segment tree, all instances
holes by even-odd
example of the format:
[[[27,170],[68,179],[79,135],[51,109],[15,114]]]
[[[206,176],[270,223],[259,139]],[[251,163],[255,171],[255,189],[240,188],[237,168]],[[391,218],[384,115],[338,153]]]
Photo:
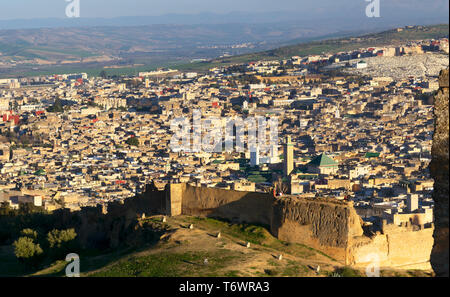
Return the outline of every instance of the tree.
[[[131,137],[127,139],[126,142],[128,145],[133,146],[139,146],[139,139],[135,137]]]
[[[233,110],[237,112],[241,112],[241,106],[237,105],[233,105],[232,108]]]
[[[1,202],[0,205],[0,216],[8,216],[12,213],[14,213],[14,211],[10,206],[9,202]]]
[[[142,81],[137,79],[132,79],[134,80],[127,81],[127,87],[133,89],[131,88],[135,88],[142,87],[143,83]]]
[[[100,77],[104,79],[107,78],[107,75],[105,70],[102,70],[99,75]]]
[[[36,213],[46,213],[45,209],[43,207],[39,206],[35,206],[34,204],[30,203],[23,203],[19,205],[18,215],[30,215]]]
[[[77,243],[75,239],[77,235],[74,229],[59,230],[55,229],[47,233],[47,238],[48,244],[50,248],[50,257],[54,259],[59,259],[64,258],[68,254],[73,252],[78,247]]]
[[[273,183],[275,188],[275,189],[277,193],[281,193],[286,194],[288,193],[289,188],[288,184],[287,184],[283,181],[281,177],[280,177]]]
[[[59,249],[67,246],[69,242],[73,241],[76,237],[77,235],[74,229],[60,230],[54,229],[48,233],[47,238],[50,248],[55,248]]]
[[[33,241],[37,240],[38,234],[37,232],[32,229],[28,228],[27,229],[23,229],[20,234],[21,234],[22,237],[26,237],[32,239]]]
[[[64,112],[64,111],[61,100],[59,98],[57,99],[56,99],[54,104],[46,110],[49,112]]]
[[[18,260],[24,263],[32,266],[36,266],[41,259],[42,254],[43,256],[43,251],[39,244],[35,243],[33,239],[29,237],[21,237],[13,243],[14,249],[14,253]]]

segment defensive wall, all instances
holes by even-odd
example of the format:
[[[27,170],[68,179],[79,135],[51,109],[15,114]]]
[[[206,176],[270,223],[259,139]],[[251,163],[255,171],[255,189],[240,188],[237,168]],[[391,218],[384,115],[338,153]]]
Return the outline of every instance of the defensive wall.
[[[384,223],[378,232],[369,233],[364,231],[362,219],[357,214],[352,203],[329,198],[302,198],[294,196],[275,197],[268,193],[249,192],[228,190],[204,187],[197,187],[186,184],[168,184],[162,194],[154,195],[154,199],[146,200],[151,201],[152,209],[156,209],[155,205],[160,206],[160,213],[171,216],[186,215],[216,218],[224,219],[236,223],[249,223],[266,225],[274,236],[283,241],[303,244],[321,251],[346,265],[363,266],[374,261],[379,261],[381,267],[395,267],[409,269],[430,269],[430,255],[433,244],[433,226],[403,224],[399,226]]]
[[[435,203],[434,210],[434,221],[435,225],[434,238],[434,245],[431,257],[431,262],[434,270],[437,276],[449,276],[449,68],[442,70],[439,77],[439,89],[434,99],[434,119],[435,125],[433,137],[432,154],[432,160],[430,166],[431,175],[435,181],[434,185],[433,198]]]

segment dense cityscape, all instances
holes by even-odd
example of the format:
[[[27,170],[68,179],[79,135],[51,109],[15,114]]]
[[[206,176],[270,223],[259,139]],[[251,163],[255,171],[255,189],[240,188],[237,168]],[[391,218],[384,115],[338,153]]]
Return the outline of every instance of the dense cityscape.
[[[214,67],[206,71],[182,71],[166,68],[140,73],[136,76],[110,76],[103,70],[97,77],[82,73],[46,75],[33,77],[0,79],[0,202],[3,208],[18,210],[30,203],[48,213],[65,210],[75,213],[84,209],[100,207],[103,214],[111,211],[109,205],[127,205],[127,201],[155,193],[175,193],[176,186],[256,193],[284,201],[323,201],[337,205],[352,205],[358,216],[348,215],[348,228],[355,238],[366,236],[367,251],[380,235],[400,234],[413,245],[420,241],[423,246],[415,251],[406,248],[402,251],[411,261],[405,259],[392,243],[385,261],[389,264],[427,270],[431,269],[428,257],[433,245],[434,213],[434,181],[429,170],[432,154],[434,122],[433,99],[441,86],[439,72],[448,67],[448,38],[412,41],[401,44],[367,47],[345,52],[333,52],[293,57],[282,60],[257,60],[253,62]],[[201,112],[202,124],[213,118],[277,119],[278,127],[277,143],[271,145],[268,151],[252,150],[248,144],[243,152],[223,148],[218,152],[173,150],[174,120],[184,118],[190,123],[194,112]],[[338,241],[313,243],[313,247],[340,260],[341,254],[331,248],[345,246],[345,265],[362,263],[360,244],[352,246],[350,238],[344,245]],[[175,216],[174,196],[165,201],[166,215]],[[280,240],[291,241],[291,237],[283,234],[282,225],[277,232]],[[180,213],[195,212],[181,201]],[[203,129],[201,133],[205,142],[209,142],[210,131]],[[140,221],[152,213],[141,212]],[[400,32],[409,27],[395,29]],[[272,217],[271,228],[275,229]]]
[[[382,76],[357,76],[346,70],[368,67],[359,59],[369,57],[410,55],[442,55],[444,66],[449,60],[438,51],[448,51],[448,40],[444,39],[401,47],[371,48],[353,52],[292,58],[284,61],[257,61],[248,64],[212,69],[207,74],[173,72],[167,71],[141,73],[142,76],[122,79],[88,78],[86,74],[60,75],[21,79],[1,80],[4,84],[1,99],[2,119],[1,130],[3,140],[1,174],[2,201],[7,201],[16,207],[23,201],[31,201],[50,210],[65,206],[72,210],[129,197],[141,192],[151,180],[162,187],[167,183],[176,182],[192,183],[201,186],[264,191],[264,186],[283,178],[291,194],[311,196],[330,196],[357,201],[357,205],[371,205],[376,209],[388,209],[393,213],[402,213],[407,197],[419,197],[423,212],[432,206],[430,195],[433,183],[426,169],[430,160],[433,123],[429,96],[439,88],[437,74],[399,79]],[[280,156],[257,156],[260,160],[250,161],[250,153],[198,153],[172,152],[169,147],[172,119],[191,113],[194,109],[201,110],[203,116],[275,116],[279,118]],[[349,66],[338,73],[320,72],[317,65],[335,65],[336,61],[348,61]],[[290,160],[283,160],[281,148],[288,134],[294,144],[294,153]],[[289,161],[289,172],[283,171],[282,165]],[[423,222],[430,222],[431,215]]]

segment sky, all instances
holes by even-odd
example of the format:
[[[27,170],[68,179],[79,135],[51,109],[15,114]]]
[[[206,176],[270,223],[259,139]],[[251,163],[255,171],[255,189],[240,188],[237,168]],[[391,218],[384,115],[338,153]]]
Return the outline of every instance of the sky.
[[[250,12],[258,13],[275,11],[298,12],[299,17],[327,17],[332,18],[358,14],[363,14],[368,0],[80,0],[80,13],[82,18],[110,18],[124,16],[152,16],[168,14],[194,14],[207,12],[211,13]],[[2,0],[0,6],[0,20],[22,19],[65,18],[65,9],[70,0]],[[407,14],[413,14],[431,16],[435,13],[448,14],[449,0],[380,0],[381,14],[403,16]]]

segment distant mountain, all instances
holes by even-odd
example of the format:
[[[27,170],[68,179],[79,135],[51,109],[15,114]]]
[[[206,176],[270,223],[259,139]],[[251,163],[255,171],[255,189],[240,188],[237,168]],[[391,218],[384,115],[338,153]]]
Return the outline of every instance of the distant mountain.
[[[307,1],[300,3],[295,11],[284,10],[264,12],[247,12],[237,11],[226,13],[218,13],[206,12],[191,14],[185,14],[175,13],[158,15],[138,16],[128,16],[109,18],[96,17],[66,18],[15,19],[7,20],[0,20],[0,30],[20,29],[89,27],[96,26],[113,26],[117,27],[130,26],[138,26],[163,24],[170,25],[227,24],[235,23],[244,24],[292,23],[302,26],[326,26],[340,30],[346,30],[358,28],[371,30],[383,27],[385,28],[411,24],[417,24],[424,25],[448,22],[448,2],[441,5],[427,5],[428,9],[418,9],[413,5],[400,6],[393,1],[382,4],[381,13],[381,18],[367,18],[365,14],[365,8],[367,4],[365,1],[346,0],[337,2],[333,6],[321,7],[312,1]],[[417,0],[409,0],[409,4]],[[443,5],[447,6],[445,10]]]
[[[313,39],[319,36],[337,34],[337,30],[320,26],[313,28],[307,26],[303,27],[293,23],[269,23],[265,24],[220,24],[198,25],[154,25],[113,27],[115,26],[28,29],[6,30],[0,30],[0,61],[6,62],[11,59],[17,62],[27,61],[31,63],[47,62],[59,64],[69,61],[91,61],[93,57],[106,56],[129,63],[147,63],[146,58],[158,56],[164,58],[177,57],[186,59],[201,58],[214,58],[226,53],[232,55],[276,47],[290,40],[306,40]]]
[[[188,62],[194,59],[211,59],[223,56],[230,56],[265,50],[302,41],[307,41],[325,37],[336,37],[359,33],[364,29],[342,31],[337,27],[331,27],[324,24],[313,25],[309,24],[302,25],[295,22],[269,22],[265,23],[192,24],[159,24],[136,26],[108,26],[24,29],[0,30],[0,75],[18,75],[32,70],[47,71],[64,66],[64,69],[75,66],[81,68],[122,67],[128,65],[156,66],[169,63],[179,63]]]
[[[238,12],[223,14],[206,13],[194,14],[174,14],[150,17],[124,17],[108,19],[97,18],[20,20],[0,21],[0,28],[10,28],[0,31],[0,77],[50,73],[65,73],[73,71],[82,71],[96,73],[103,69],[129,69],[133,73],[158,67],[183,64],[198,59],[220,61],[220,57],[238,56],[235,60],[244,55],[268,51],[281,47],[320,40],[353,36],[379,31],[411,24],[407,16],[396,18],[386,12],[382,19],[368,18],[363,13],[356,15],[347,15],[331,18],[314,18],[313,14],[308,17],[308,10],[301,13],[294,12],[248,13]],[[443,17],[439,15],[434,19],[416,17],[420,25],[432,24]],[[29,27],[33,29],[16,29]]]
[[[185,69],[194,70],[198,70],[207,69],[218,65],[222,66],[261,60],[279,60],[289,58],[293,56],[302,56],[327,53],[335,53],[341,51],[349,51],[372,46],[384,46],[394,44],[401,44],[410,41],[428,39],[449,38],[449,24],[441,24],[430,26],[413,26],[410,28],[405,28],[401,31],[393,29],[375,33],[355,35],[349,33],[347,37],[339,38],[324,38],[293,44],[294,40],[290,41],[291,45],[283,46],[278,48],[265,51],[215,59],[205,62],[186,65]]]

